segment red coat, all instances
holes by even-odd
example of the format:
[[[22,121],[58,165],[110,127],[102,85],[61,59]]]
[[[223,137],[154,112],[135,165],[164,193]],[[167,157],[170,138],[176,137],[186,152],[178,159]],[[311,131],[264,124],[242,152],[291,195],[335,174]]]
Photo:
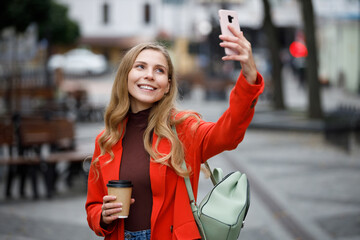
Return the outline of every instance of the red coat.
[[[239,78],[230,96],[230,104],[228,108],[216,123],[201,121],[195,135],[191,134],[190,128],[195,119],[189,118],[177,127],[177,133],[184,146],[187,164],[192,168],[191,182],[196,198],[201,163],[223,151],[235,149],[242,140],[246,130],[252,119],[256,102],[264,87],[263,79],[259,73],[256,85],[250,85],[241,73]],[[190,208],[188,196],[183,178],[179,176],[169,167],[150,161],[150,178],[153,196],[153,205],[151,219],[151,239],[174,239],[182,240],[199,239],[200,236]],[[112,148],[115,156],[113,161],[106,163],[111,155],[107,154],[99,158],[100,167],[99,172],[100,176],[97,181],[92,180],[95,173],[90,168],[86,206],[88,224],[95,233],[108,239],[124,239],[124,223],[122,219],[116,220],[105,231],[100,225],[102,200],[107,191],[106,185],[108,181],[118,178],[122,152],[122,139]],[[166,139],[162,139],[158,147],[160,152],[169,153],[170,145]],[[96,142],[93,159],[100,155],[100,148]],[[157,137],[154,133],[153,141],[155,144]]]

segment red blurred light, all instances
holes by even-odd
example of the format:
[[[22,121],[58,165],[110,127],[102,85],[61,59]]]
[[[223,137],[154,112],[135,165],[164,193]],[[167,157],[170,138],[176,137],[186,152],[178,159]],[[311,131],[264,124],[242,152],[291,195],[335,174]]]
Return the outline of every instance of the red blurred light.
[[[306,46],[302,43],[297,41],[295,41],[291,43],[289,49],[291,55],[296,58],[305,57],[309,54],[308,53]]]

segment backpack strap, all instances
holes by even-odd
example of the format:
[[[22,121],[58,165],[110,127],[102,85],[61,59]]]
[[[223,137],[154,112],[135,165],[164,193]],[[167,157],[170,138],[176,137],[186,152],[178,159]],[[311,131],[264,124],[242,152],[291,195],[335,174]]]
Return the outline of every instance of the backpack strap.
[[[195,200],[192,187],[191,182],[188,176],[187,176],[183,178],[185,179],[184,180],[188,195],[191,209],[193,214],[194,219],[198,227],[199,232],[202,240],[206,240],[205,230],[204,229],[198,215],[198,207]],[[185,159],[183,159],[182,166],[183,169],[187,171],[187,169]],[[174,125],[173,124],[172,129],[173,131],[176,136],[177,137],[178,137],[176,129]]]
[[[205,240],[206,240],[205,230],[204,229],[198,215],[198,207],[195,200],[191,183],[189,177],[184,177],[184,179],[186,187],[190,202],[190,206],[194,217],[194,219],[198,227],[199,232],[202,238],[200,239]],[[184,160],[181,167],[185,170],[187,170],[186,164]]]

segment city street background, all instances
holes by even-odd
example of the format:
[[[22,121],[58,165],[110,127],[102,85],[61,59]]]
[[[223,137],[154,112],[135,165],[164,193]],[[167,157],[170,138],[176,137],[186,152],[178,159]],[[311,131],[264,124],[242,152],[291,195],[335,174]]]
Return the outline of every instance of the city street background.
[[[286,240],[290,239],[317,240],[360,240],[360,163],[359,144],[353,140],[351,150],[346,152],[342,147],[326,142],[322,131],[316,128],[320,123],[307,120],[303,115],[306,108],[306,90],[299,88],[297,80],[289,73],[285,73],[286,102],[290,110],[281,112],[270,111],[269,102],[265,99],[260,99],[257,106],[253,124],[249,128],[243,141],[236,150],[225,152],[209,160],[210,167],[222,167],[225,173],[236,170],[240,170],[249,176],[251,188],[251,205],[246,222],[239,239],[246,240]],[[57,193],[52,199],[46,199],[43,181],[39,181],[40,199],[36,200],[20,198],[17,194],[17,183],[15,183],[12,199],[5,199],[4,195],[0,194],[0,239],[19,240],[30,240],[99,239],[87,226],[84,206],[86,198],[86,175],[77,175],[72,188],[67,187],[64,179],[58,180]],[[202,97],[203,89],[194,89],[189,98],[180,102],[180,108],[196,110],[208,121],[216,121],[227,107],[227,101],[204,101]],[[113,73],[97,78],[71,80],[75,84],[80,84],[86,88],[92,103],[102,105],[108,101],[113,78]],[[95,137],[104,126],[100,121],[76,124],[76,141],[78,147],[92,149]],[[323,88],[324,107],[329,112],[340,104],[360,105],[359,96],[345,94],[341,89]],[[198,199],[201,200],[211,187],[211,181],[201,176]],[[4,180],[7,168],[0,167],[0,192],[4,194]],[[32,196],[29,184],[26,189],[28,196]],[[62,170],[65,166],[58,164],[58,169]],[[296,126],[300,126],[303,130],[294,130]],[[282,129],[278,126],[285,125]]]
[[[258,100],[254,117],[242,143],[234,151],[227,151],[209,160],[210,167],[221,167],[225,173],[238,170],[247,174],[251,188],[251,207],[239,240],[360,240],[360,54],[360,0],[135,0],[131,1],[99,0],[76,1],[70,0],[31,0],[1,1],[0,14],[0,240],[46,240],[99,239],[87,225],[85,208],[87,175],[96,137],[103,128],[103,111],[109,100],[116,69],[127,50],[140,43],[154,41],[162,43],[168,50],[174,65],[180,91],[178,108],[198,111],[206,121],[216,121],[227,108],[230,90],[236,80],[241,68],[239,62],[221,61],[224,51],[219,45],[220,28],[218,18],[218,9],[230,9],[237,12],[241,30],[250,42],[255,63],[265,82],[265,90]],[[200,175],[198,202],[212,187],[211,181]],[[25,188],[21,185],[26,175]]]

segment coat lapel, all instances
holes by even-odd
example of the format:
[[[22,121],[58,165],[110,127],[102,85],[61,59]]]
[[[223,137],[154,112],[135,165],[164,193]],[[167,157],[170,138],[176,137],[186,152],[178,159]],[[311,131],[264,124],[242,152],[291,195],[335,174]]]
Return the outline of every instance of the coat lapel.
[[[108,153],[103,156],[99,158],[103,180],[105,185],[105,187],[109,180],[118,180],[119,178],[120,167],[122,155],[122,139],[120,139],[116,145],[115,144],[112,150],[114,154],[114,158],[113,160],[109,162],[110,158],[111,158],[109,153],[108,155]]]
[[[119,140],[112,148],[113,154],[114,154],[114,158],[112,161],[108,162],[109,161],[111,157],[109,153],[108,153],[103,156],[99,158],[99,160],[103,175],[103,180],[105,185],[105,187],[109,180],[118,180],[119,178],[120,168],[122,156],[123,149],[122,148],[122,141],[125,134],[125,130],[121,136]],[[123,123],[125,128],[128,120],[128,118],[126,118]],[[120,129],[120,124],[119,127]]]
[[[164,165],[155,162],[152,158],[150,161],[150,175],[151,185],[153,197],[153,208],[151,216],[151,229],[153,230],[162,206],[164,202],[165,197],[166,181],[166,172],[168,167]],[[162,139],[160,144],[158,148],[159,152],[164,153],[168,153],[170,150],[169,144],[166,140]],[[157,140],[157,136],[153,133],[153,148]]]

